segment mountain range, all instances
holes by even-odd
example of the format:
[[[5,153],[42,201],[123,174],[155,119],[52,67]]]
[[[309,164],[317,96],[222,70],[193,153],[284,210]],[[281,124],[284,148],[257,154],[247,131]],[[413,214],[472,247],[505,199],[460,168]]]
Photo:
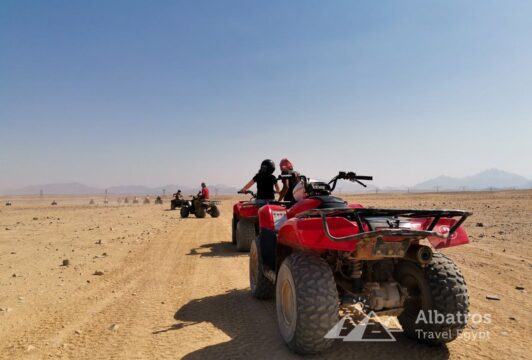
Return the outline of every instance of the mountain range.
[[[377,186],[370,184],[365,189],[356,184],[346,183],[338,184],[337,190],[341,192],[380,191],[439,191],[479,190],[496,189],[507,189],[516,188],[525,189],[532,188],[532,181],[522,176],[496,169],[490,169],[474,175],[463,177],[451,177],[443,175],[419,183],[411,187],[403,186],[378,188]],[[28,186],[17,189],[3,191],[3,195],[37,195],[42,190],[45,195],[89,195],[104,194],[106,189],[93,187],[78,183],[54,183],[51,184]],[[152,187],[141,185],[129,185],[107,187],[108,195],[161,195],[165,189],[166,194],[170,195],[179,189],[185,194],[193,194],[199,191],[199,187],[192,187],[181,185],[169,184],[164,186]],[[222,184],[209,185],[212,195],[220,195],[235,194],[239,188]]]
[[[55,183],[49,184],[28,186],[17,189],[3,191],[3,195],[37,195],[42,190],[43,194],[50,195],[103,195],[107,189],[109,195],[162,195],[164,189],[167,195],[171,195],[179,189],[185,194],[196,194],[201,188],[195,187],[183,186],[172,184],[156,187],[150,187],[142,185],[133,185],[113,186],[105,189],[88,186],[80,183]],[[238,190],[237,188],[221,184],[217,184],[208,186],[212,195],[235,194]]]
[[[436,189],[447,190],[480,190],[494,188],[499,189],[522,188],[528,188],[532,187],[532,180],[526,178],[522,176],[497,169],[490,169],[471,176],[461,177],[457,177],[441,176],[416,184],[413,188],[417,190],[432,190]]]

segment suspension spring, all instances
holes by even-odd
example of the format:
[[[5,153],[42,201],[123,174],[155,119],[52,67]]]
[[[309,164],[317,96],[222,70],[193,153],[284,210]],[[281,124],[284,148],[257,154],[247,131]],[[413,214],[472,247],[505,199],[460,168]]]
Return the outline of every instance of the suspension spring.
[[[351,266],[352,289],[354,293],[360,293],[362,289],[362,280],[361,282],[362,275],[362,271],[363,265],[361,261],[356,259],[353,257],[347,256],[346,259],[350,264]]]

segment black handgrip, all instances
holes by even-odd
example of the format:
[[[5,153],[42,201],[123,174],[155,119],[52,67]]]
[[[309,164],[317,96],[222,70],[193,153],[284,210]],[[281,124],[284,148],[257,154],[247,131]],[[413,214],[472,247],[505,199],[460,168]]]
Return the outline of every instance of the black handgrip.
[[[366,180],[370,181],[374,179],[373,178],[372,176],[362,176],[356,175],[356,179],[361,180]]]

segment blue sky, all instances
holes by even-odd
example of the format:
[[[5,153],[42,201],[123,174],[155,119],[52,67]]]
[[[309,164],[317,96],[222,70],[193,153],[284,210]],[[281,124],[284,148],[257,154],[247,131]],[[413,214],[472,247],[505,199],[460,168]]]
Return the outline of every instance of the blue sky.
[[[123,184],[158,185],[172,183],[195,185],[201,181],[242,186],[258,168],[261,159],[289,157],[301,171],[316,178],[328,178],[341,168],[375,176],[375,185],[410,185],[438,175],[463,176],[495,167],[532,178],[532,45],[532,2],[522,1],[92,1],[4,1],[0,1],[0,189],[53,182],[76,181],[99,187]]]

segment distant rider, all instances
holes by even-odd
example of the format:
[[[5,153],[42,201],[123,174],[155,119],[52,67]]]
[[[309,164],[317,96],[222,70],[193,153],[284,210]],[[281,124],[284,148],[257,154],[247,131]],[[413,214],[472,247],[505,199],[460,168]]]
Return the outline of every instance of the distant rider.
[[[180,190],[177,191],[177,192],[173,194],[173,199],[171,200],[172,208],[173,210],[175,207],[179,207],[182,206],[184,200]]]
[[[197,197],[194,204],[195,209],[199,209],[201,207],[202,201],[210,199],[209,198],[209,190],[205,183],[203,181],[201,184],[201,189],[198,193]]]
[[[174,198],[174,199],[178,200],[182,200],[183,198],[182,193],[181,195],[181,190],[178,190],[177,192],[173,194]]]
[[[201,189],[200,198],[204,200],[208,200],[209,198],[209,190],[205,183],[203,181],[201,184]]]
[[[291,175],[291,177],[287,178],[282,178],[283,187],[280,194],[279,200],[287,201],[291,203],[296,203],[293,195],[293,191],[295,187],[300,181],[300,176],[298,172],[294,171],[292,163],[286,158],[285,158],[280,161],[281,174],[286,176]]]
[[[277,178],[273,174],[275,170],[275,165],[273,161],[269,159],[267,159],[262,162],[259,172],[238,192],[244,193],[256,183],[257,185],[257,195],[256,197],[258,201],[267,201],[275,199],[275,193],[279,193],[279,187],[277,183]]]

